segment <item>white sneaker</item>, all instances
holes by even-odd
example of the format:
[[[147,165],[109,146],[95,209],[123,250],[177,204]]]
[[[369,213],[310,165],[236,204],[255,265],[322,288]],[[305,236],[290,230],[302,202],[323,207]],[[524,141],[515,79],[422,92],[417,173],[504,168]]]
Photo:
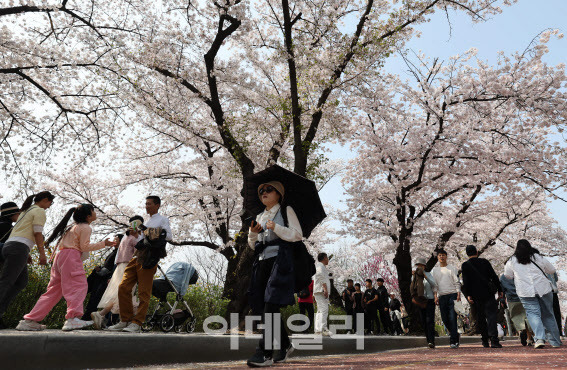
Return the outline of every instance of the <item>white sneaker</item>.
[[[534,347],[535,349],[544,348],[545,346],[545,344],[543,340],[539,339],[535,341]]]
[[[75,318],[70,319],[66,320],[62,328],[63,331],[69,331],[81,329],[89,326],[93,324],[93,322],[91,321],[85,321],[75,317]]]
[[[102,325],[104,318],[100,313],[95,311],[96,312],[92,312],[90,316],[91,316],[93,323],[94,328],[98,330],[100,330],[102,329]]]
[[[44,325],[40,324],[37,322],[29,320],[21,320],[18,325],[17,324],[16,330],[21,331],[41,331],[45,329],[47,327]]]
[[[131,322],[127,327],[122,330],[124,332],[139,333],[141,330],[141,326],[133,322]]]
[[[107,328],[108,330],[113,331],[121,331],[126,328],[129,324],[129,322],[125,322],[121,321],[120,322],[114,325]]]

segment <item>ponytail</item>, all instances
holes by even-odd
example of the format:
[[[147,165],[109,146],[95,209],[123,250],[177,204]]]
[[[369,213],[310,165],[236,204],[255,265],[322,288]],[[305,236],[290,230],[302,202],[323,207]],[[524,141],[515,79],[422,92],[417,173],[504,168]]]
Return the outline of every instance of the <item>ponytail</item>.
[[[35,196],[35,194],[31,194],[33,195],[28,196],[24,202],[21,207],[21,212],[25,212],[26,210],[30,208],[33,202],[33,200]]]
[[[32,203],[36,203],[39,202],[44,199],[48,199],[52,202],[54,200],[55,196],[48,191],[43,191],[36,194],[33,194],[27,197],[22,206],[20,211],[23,212],[30,208],[32,204]]]
[[[77,208],[73,207],[68,211],[60,222],[56,227],[53,232],[47,240],[46,239],[45,245],[49,245],[55,240],[61,236],[64,232],[70,219],[74,214]]]

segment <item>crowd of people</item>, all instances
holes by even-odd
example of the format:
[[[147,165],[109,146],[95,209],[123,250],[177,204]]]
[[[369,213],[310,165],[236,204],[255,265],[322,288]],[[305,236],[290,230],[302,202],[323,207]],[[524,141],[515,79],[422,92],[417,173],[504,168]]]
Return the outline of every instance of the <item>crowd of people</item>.
[[[2,318],[10,303],[28,284],[28,264],[32,263],[31,252],[35,245],[38,251],[40,265],[46,265],[48,261],[45,249],[55,242],[55,247],[51,254],[50,280],[45,293],[41,296],[31,311],[24,316],[15,329],[22,331],[40,331],[46,328],[41,322],[61,299],[65,299],[67,307],[63,332],[80,329],[93,325],[97,329],[102,329],[112,313],[119,315],[120,321],[107,329],[113,331],[139,332],[145,319],[151,297],[152,285],[159,260],[166,256],[165,244],[173,238],[168,219],[158,213],[161,203],[159,196],[148,196],[144,205],[150,218],[145,221],[141,216],[136,215],[130,218],[126,233],[117,235],[114,240],[107,239],[96,243],[91,242],[92,229],[90,225],[98,217],[92,204],[81,204],[68,210],[46,241],[44,235],[44,227],[47,219],[46,211],[53,203],[55,196],[46,190],[27,198],[20,208],[13,201],[1,204],[0,239],[2,270],[0,274],[0,328],[7,328]],[[113,248],[102,266],[98,266],[87,276],[83,264],[91,252],[107,247]],[[85,300],[89,291],[91,295],[85,309]],[[68,225],[72,217],[74,223]]]
[[[66,320],[62,329],[66,331],[79,329],[92,325],[97,329],[103,329],[112,314],[119,315],[119,322],[106,328],[111,331],[139,332],[145,320],[152,292],[152,285],[158,262],[166,255],[165,245],[173,238],[168,219],[158,213],[162,201],[156,196],[147,196],[145,204],[149,219],[136,215],[131,217],[125,235],[117,235],[115,239],[91,243],[91,224],[98,217],[92,204],[81,204],[69,210],[46,241],[43,236],[47,209],[51,207],[55,197],[47,190],[27,198],[21,207],[12,202],[2,204],[0,223],[0,256],[3,264],[0,276],[0,327],[5,328],[2,318],[10,303],[28,284],[28,264],[32,262],[30,251],[37,247],[40,265],[48,264],[46,248],[55,242],[55,249],[51,254],[51,271],[49,285],[30,312],[23,316],[16,329],[26,331],[45,330],[41,322],[63,296],[67,304]],[[558,307],[556,271],[552,264],[525,240],[519,240],[514,254],[507,262],[502,276],[498,277],[489,261],[481,257],[473,244],[466,247],[467,260],[459,268],[449,264],[446,250],[437,251],[437,265],[428,272],[426,258],[417,258],[410,290],[413,304],[419,311],[428,346],[435,349],[435,312],[437,306],[448,334],[451,348],[458,348],[461,342],[455,302],[461,302],[461,294],[470,304],[484,347],[501,348],[497,326],[498,300],[506,299],[512,321],[522,337],[532,339],[535,348],[542,348],[546,341],[554,347],[561,346],[560,332],[554,311]],[[295,293],[298,297],[300,313],[306,314],[317,335],[331,335],[327,325],[331,288],[328,254],[319,252],[312,271],[309,267],[311,256],[298,263],[296,251],[301,248],[305,230],[292,206],[287,204],[284,184],[279,181],[260,182],[255,195],[264,208],[251,222],[247,242],[255,254],[247,299],[253,315],[260,315],[263,324],[283,307],[295,304]],[[360,332],[357,317],[363,313],[365,334],[403,334],[407,332],[405,309],[400,300],[386,289],[383,278],[365,280],[363,291],[361,285],[349,279],[341,295],[346,313],[352,317],[353,332]],[[294,349],[282,320],[280,331],[267,330],[267,325],[262,325],[262,337],[255,353],[248,361],[248,366],[269,366],[274,363],[285,362]],[[87,277],[82,263],[91,252],[107,247],[114,248],[102,264]],[[312,283],[298,291],[297,281],[304,281],[305,273]],[[90,292],[90,297],[84,310],[86,296]],[[315,315],[313,304],[318,306]]]
[[[455,308],[455,302],[461,302],[462,293],[471,307],[471,315],[475,318],[477,332],[481,334],[481,342],[484,347],[501,348],[499,329],[499,309],[504,314],[506,308],[516,332],[520,334],[522,345],[533,344],[534,348],[544,348],[546,341],[553,347],[561,347],[561,316],[557,294],[557,275],[554,266],[524,239],[517,241],[516,251],[506,263],[503,274],[499,277],[488,260],[480,257],[477,248],[473,245],[466,246],[465,251],[468,259],[458,268],[447,263],[447,251],[439,250],[437,254],[438,265],[430,271],[426,270],[427,262],[425,258],[417,258],[411,287],[412,301],[418,307],[429,348],[435,348],[435,307],[439,306],[442,321],[450,337],[450,347],[457,349],[460,344],[460,338],[458,318]],[[511,327],[507,332],[512,333]]]

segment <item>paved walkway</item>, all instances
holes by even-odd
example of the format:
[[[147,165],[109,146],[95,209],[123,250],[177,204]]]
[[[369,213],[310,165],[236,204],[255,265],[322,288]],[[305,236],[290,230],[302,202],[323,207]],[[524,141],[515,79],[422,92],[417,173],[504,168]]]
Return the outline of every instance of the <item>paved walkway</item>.
[[[331,355],[327,356],[295,358],[291,357],[288,363],[276,365],[272,368],[308,369],[450,369],[540,369],[567,368],[567,346],[556,348],[547,347],[543,349],[536,350],[531,347],[523,347],[516,341],[503,342],[504,348],[500,349],[486,349],[478,345],[467,345],[456,350],[445,347],[439,347],[433,350],[423,348],[407,350],[396,350],[373,354]],[[245,362],[231,362],[181,365],[164,367],[152,367],[146,369],[209,369],[213,368],[226,370],[233,369],[248,369]]]

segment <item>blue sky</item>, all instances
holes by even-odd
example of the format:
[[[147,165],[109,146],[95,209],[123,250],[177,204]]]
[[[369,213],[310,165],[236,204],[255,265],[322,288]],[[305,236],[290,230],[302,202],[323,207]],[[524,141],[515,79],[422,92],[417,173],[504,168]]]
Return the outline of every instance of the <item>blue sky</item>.
[[[502,14],[494,16],[485,22],[477,23],[472,22],[470,18],[461,12],[449,14],[450,25],[444,12],[433,15],[429,23],[419,25],[418,30],[422,32],[421,37],[412,39],[406,46],[416,52],[420,51],[429,57],[444,60],[455,54],[461,54],[473,47],[478,49],[478,57],[492,64],[496,63],[498,51],[503,51],[507,54],[511,54],[517,51],[523,51],[540,32],[550,28],[557,29],[566,34],[564,38],[560,40],[552,39],[548,44],[550,51],[544,60],[549,64],[567,63],[567,4],[567,0],[521,0],[510,7],[504,7]],[[344,199],[340,178],[336,177],[327,184],[321,192],[322,202],[337,208],[344,208],[339,199]],[[551,205],[552,214],[562,227],[567,231],[567,204],[561,201],[554,201]],[[400,59],[395,57],[388,60],[385,66],[386,71],[403,75],[405,72],[403,64]],[[354,155],[347,148],[333,147],[329,154],[332,159],[351,159]]]

